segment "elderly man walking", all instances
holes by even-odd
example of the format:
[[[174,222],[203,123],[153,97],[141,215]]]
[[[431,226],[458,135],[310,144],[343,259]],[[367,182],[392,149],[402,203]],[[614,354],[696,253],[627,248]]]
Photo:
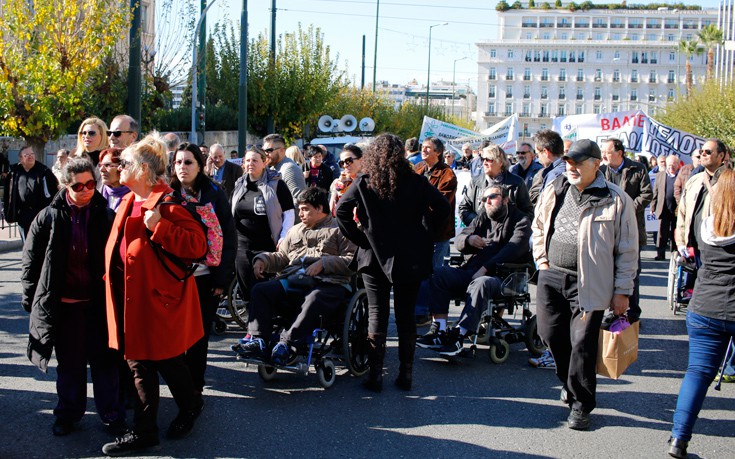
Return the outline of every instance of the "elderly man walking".
[[[548,346],[556,362],[556,375],[562,383],[561,399],[571,407],[567,427],[577,430],[589,429],[590,413],[596,406],[596,363],[599,331],[605,309],[612,309],[616,316],[625,313],[628,308],[628,298],[633,292],[638,263],[638,233],[633,201],[622,189],[604,179],[600,172],[601,152],[597,144],[587,139],[575,142],[564,157],[567,173],[557,178],[542,191],[533,224],[533,255],[539,269],[537,288],[537,313],[539,334]]]

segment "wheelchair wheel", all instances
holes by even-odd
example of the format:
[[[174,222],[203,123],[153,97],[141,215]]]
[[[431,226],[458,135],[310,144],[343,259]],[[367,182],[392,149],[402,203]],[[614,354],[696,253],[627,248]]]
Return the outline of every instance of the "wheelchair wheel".
[[[676,305],[677,273],[678,269],[676,261],[676,255],[672,252],[670,261],[668,274],[667,297],[667,302],[671,310],[673,310],[676,314]]]
[[[260,364],[257,369],[259,377],[264,381],[270,381],[274,379],[277,372],[276,368],[270,365]]]
[[[545,347],[538,333],[537,326],[537,316],[533,316],[526,321],[524,333],[524,342],[526,345],[528,351],[533,357],[537,357],[541,355]]]
[[[498,339],[491,344],[489,351],[489,355],[490,359],[493,363],[500,364],[505,362],[508,360],[510,353],[510,347],[506,340]]]
[[[215,335],[220,336],[224,334],[227,330],[227,324],[225,320],[219,317],[215,317],[215,318],[212,324],[212,331],[213,331]]]
[[[317,375],[320,386],[325,389],[329,389],[334,383],[336,379],[336,372],[334,362],[330,359],[324,359],[321,363],[317,365]]]
[[[247,330],[248,316],[247,302],[244,298],[243,293],[236,278],[233,278],[228,289],[227,296],[227,303],[229,312],[233,320],[243,329]]]
[[[353,296],[346,310],[342,335],[343,355],[346,361],[347,367],[353,376],[363,376],[368,370],[368,343],[367,339],[368,321],[368,305],[367,294],[364,289],[360,289]]]

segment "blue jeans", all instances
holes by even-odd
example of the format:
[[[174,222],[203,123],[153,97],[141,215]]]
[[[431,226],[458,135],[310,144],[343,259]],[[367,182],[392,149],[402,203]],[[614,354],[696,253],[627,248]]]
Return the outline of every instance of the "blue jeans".
[[[449,256],[450,252],[450,241],[442,241],[440,242],[435,242],[432,263],[433,271],[437,273],[437,270],[445,265],[444,258]],[[423,316],[429,313],[428,300],[427,296],[428,292],[428,279],[423,281],[422,281],[416,303],[415,312],[415,316]]]
[[[710,318],[688,311],[686,320],[689,338],[689,360],[687,370],[682,383],[673,420],[672,437],[688,442],[691,438],[694,424],[702,407],[707,390],[714,379],[722,362],[731,337],[735,334],[735,322]]]

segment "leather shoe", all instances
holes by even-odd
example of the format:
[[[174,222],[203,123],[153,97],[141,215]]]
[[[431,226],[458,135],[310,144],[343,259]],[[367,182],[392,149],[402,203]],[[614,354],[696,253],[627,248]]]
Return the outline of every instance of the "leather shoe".
[[[687,452],[688,442],[678,439],[670,438],[668,442],[670,446],[668,452],[670,456],[675,458],[682,459],[686,459],[688,456]]]
[[[654,261],[665,261],[665,256],[660,256],[658,255],[654,257]]]
[[[70,434],[74,430],[73,421],[64,420],[57,418],[54,423],[52,427],[52,431],[54,436],[65,436]]]
[[[586,413],[581,410],[576,409],[572,409],[568,418],[568,428],[575,430],[588,430],[590,421],[590,417],[589,413]]]

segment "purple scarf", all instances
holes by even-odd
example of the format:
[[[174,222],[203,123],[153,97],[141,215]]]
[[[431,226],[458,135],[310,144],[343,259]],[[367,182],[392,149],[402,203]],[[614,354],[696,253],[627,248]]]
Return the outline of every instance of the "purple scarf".
[[[106,199],[108,203],[108,207],[116,212],[123,196],[130,192],[129,188],[121,185],[121,187],[113,188],[103,184],[101,192],[102,196]]]

